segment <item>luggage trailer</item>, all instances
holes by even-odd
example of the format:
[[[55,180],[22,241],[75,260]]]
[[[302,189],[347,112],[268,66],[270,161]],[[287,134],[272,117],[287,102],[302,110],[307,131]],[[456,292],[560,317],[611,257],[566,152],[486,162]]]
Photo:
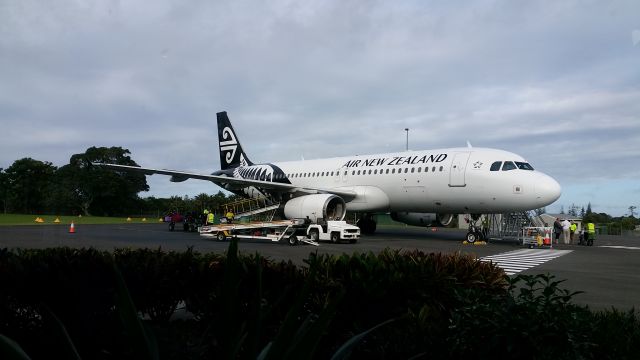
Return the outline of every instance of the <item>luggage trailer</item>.
[[[303,219],[295,219],[291,220],[282,220],[263,222],[240,223],[209,225],[203,226],[198,229],[201,236],[210,237],[214,238],[219,241],[224,241],[229,238],[267,240],[273,242],[286,242],[290,245],[294,246],[301,242],[316,246],[320,246],[317,240],[326,239],[335,242],[342,240],[346,240],[352,243],[356,243],[360,235],[360,229],[356,226],[350,225],[343,221],[329,221],[326,226],[311,223],[307,220]]]

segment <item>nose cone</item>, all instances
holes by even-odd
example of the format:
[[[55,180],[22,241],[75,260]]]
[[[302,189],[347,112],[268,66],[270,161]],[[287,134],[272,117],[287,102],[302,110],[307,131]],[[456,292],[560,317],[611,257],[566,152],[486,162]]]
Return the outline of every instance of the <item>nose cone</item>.
[[[555,180],[549,176],[541,173],[535,185],[536,200],[540,203],[540,207],[548,205],[556,201],[560,197],[561,193],[561,187],[559,183]]]

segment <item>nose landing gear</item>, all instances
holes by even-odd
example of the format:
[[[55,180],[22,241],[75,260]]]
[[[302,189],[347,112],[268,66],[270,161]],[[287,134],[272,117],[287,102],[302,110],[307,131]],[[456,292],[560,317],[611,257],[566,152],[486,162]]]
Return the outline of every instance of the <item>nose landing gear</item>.
[[[475,243],[477,241],[485,241],[487,237],[486,228],[483,226],[478,226],[478,222],[481,218],[481,214],[471,214],[471,219],[465,218],[469,225],[468,231],[466,237],[466,241],[471,244]]]

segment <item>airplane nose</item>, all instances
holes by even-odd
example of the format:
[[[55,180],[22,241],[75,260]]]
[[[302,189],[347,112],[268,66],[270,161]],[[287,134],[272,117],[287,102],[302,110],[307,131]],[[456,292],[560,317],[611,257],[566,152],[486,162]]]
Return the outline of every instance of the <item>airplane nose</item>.
[[[540,178],[538,180],[535,185],[535,190],[537,198],[544,206],[551,204],[559,198],[561,194],[561,186],[556,180],[545,174],[541,174]]]

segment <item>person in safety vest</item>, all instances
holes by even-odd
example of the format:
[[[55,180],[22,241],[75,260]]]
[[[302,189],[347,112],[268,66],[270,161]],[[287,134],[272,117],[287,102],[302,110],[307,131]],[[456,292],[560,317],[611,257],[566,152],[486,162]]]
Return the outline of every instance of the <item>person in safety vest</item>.
[[[215,217],[213,212],[210,212],[208,215],[207,221],[210,225],[214,223]]]
[[[593,245],[593,241],[595,240],[595,224],[591,222],[589,222],[588,224],[587,222],[586,242],[586,244],[590,246]]]
[[[201,216],[202,222],[203,224],[207,225],[209,210],[205,208],[203,211],[202,218]]]
[[[570,226],[570,244],[574,242],[575,238],[575,234],[577,229],[577,226],[573,221]]]
[[[232,223],[234,216],[234,215],[231,209],[228,209],[225,215],[226,219],[227,219],[227,223]]]

